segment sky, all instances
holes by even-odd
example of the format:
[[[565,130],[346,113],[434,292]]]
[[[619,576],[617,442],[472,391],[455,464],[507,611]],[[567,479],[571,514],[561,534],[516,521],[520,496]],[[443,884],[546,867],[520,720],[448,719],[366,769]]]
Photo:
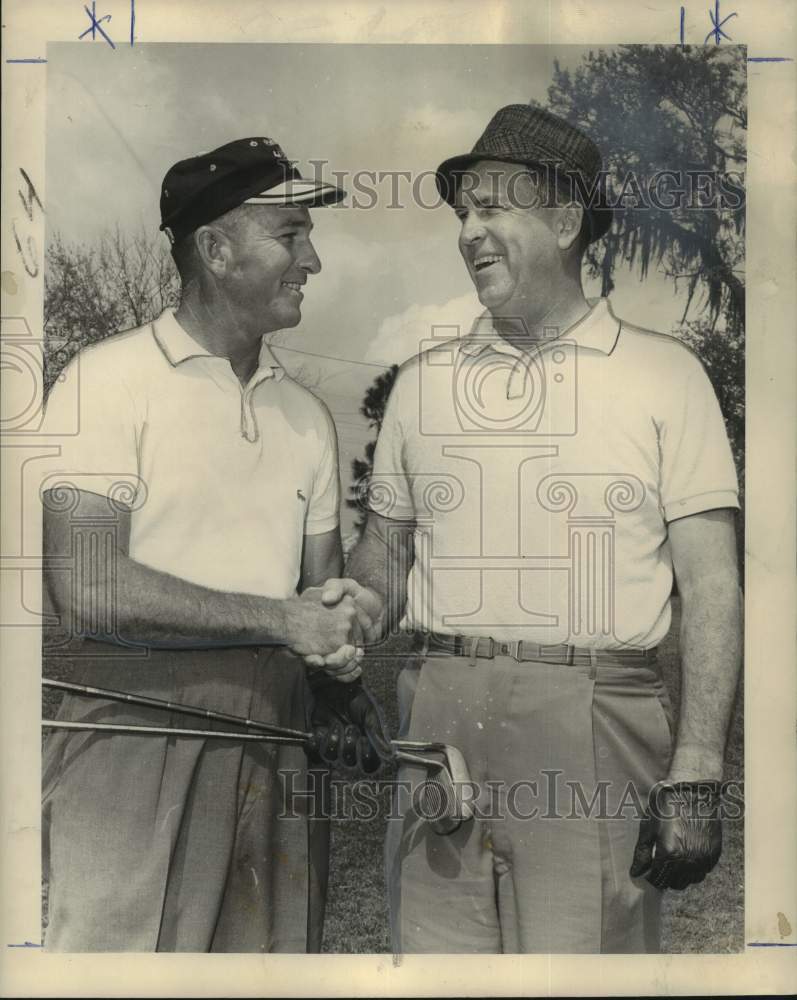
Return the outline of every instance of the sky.
[[[338,427],[344,493],[350,481],[350,465],[371,435],[357,411],[367,386],[388,365],[409,358],[437,324],[467,328],[480,308],[457,248],[458,223],[450,209],[435,202],[431,171],[446,157],[470,150],[496,110],[506,104],[545,101],[555,58],[566,68],[575,68],[588,52],[580,46],[241,44],[140,44],[132,48],[87,47],[77,42],[48,45],[47,151],[46,186],[48,237],[57,231],[66,239],[90,244],[107,228],[158,230],[160,181],[173,162],[244,136],[276,138],[306,176],[344,172],[351,194],[346,204],[315,211],[313,240],[323,266],[306,287],[301,325],[272,339],[278,358],[328,404]],[[635,275],[620,269],[612,298],[616,314],[642,326],[667,331],[680,319],[685,300],[660,276],[652,274],[642,286]],[[422,204],[414,204],[407,178],[372,180],[361,172],[411,172]],[[354,174],[377,193],[376,206],[364,191],[350,190]],[[344,510],[343,530],[349,530],[352,515]]]

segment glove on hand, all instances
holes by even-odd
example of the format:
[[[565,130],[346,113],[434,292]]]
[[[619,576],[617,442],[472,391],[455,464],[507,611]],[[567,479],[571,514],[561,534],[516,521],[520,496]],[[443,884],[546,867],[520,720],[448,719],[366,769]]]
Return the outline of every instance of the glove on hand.
[[[389,733],[380,708],[360,677],[352,682],[340,682],[321,672],[308,676],[313,702],[310,719],[313,735],[310,751],[311,755],[327,764],[339,763],[348,768],[370,773],[377,771],[383,761],[393,759]]]
[[[714,867],[720,857],[722,845],[722,833],[719,809],[721,787],[718,781],[682,782],[672,785],[658,783],[651,791],[645,816],[642,821],[630,872],[632,878],[643,876],[657,888],[685,889],[688,885],[701,882]]]

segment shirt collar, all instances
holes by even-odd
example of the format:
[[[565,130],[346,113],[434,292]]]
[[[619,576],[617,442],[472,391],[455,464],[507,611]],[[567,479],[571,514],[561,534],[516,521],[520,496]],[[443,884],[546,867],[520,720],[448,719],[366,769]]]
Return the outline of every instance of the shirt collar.
[[[273,376],[277,381],[281,380],[285,375],[285,371],[282,365],[278,361],[266,341],[265,337],[262,338],[259,356],[258,372],[264,372],[270,369]]]
[[[620,321],[614,316],[608,298],[587,299],[591,310],[579,321],[560,335],[558,339],[575,342],[578,347],[597,350],[606,355],[610,355],[615,347],[620,331]],[[489,311],[485,311],[475,322],[470,332],[460,342],[460,352],[468,356],[475,356],[488,348],[519,357],[522,352],[504,339],[495,331]],[[554,343],[553,339],[544,343]]]
[[[152,324],[153,336],[171,365],[176,366],[190,358],[205,357],[213,358],[218,356],[212,354],[190,336],[177,319],[173,309],[166,309]],[[264,337],[261,342],[258,366],[256,376],[272,377],[279,380],[285,375],[285,371],[272,352]]]

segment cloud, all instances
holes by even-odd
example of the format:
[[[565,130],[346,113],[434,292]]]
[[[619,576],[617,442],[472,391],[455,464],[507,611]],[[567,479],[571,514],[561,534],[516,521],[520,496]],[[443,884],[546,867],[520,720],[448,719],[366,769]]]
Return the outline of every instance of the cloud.
[[[375,336],[368,346],[364,359],[389,364],[403,362],[425,348],[431,338],[442,340],[464,335],[469,331],[475,319],[483,310],[474,291],[440,304],[413,305],[401,313],[387,317],[380,324]]]
[[[469,108],[453,109],[429,102],[418,106],[405,108],[399,127],[406,131],[408,140],[414,139],[413,145],[417,145],[419,136],[426,134],[448,149],[451,144],[451,137],[458,137],[464,149],[458,149],[454,152],[463,152],[474,143],[483,130],[486,122],[480,111]],[[455,155],[449,151],[446,155]]]

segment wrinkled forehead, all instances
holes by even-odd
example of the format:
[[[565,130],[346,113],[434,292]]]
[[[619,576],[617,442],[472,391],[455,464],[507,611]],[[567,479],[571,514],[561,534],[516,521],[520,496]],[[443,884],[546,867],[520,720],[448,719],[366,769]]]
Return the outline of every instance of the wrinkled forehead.
[[[473,204],[499,203],[528,207],[536,189],[536,184],[525,165],[491,160],[480,160],[471,165],[459,175],[454,207],[463,207]]]

